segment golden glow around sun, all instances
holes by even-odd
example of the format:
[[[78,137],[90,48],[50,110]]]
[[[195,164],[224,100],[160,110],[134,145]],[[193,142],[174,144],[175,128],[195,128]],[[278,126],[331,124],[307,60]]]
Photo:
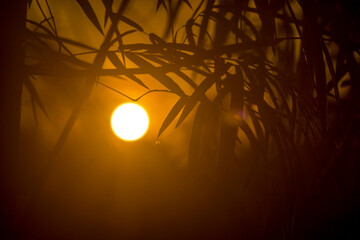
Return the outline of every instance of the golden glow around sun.
[[[142,137],[146,132],[148,128],[149,124],[149,120],[148,115],[144,109],[140,105],[133,103],[125,103],[116,108],[112,115],[111,120],[111,125],[114,132],[118,137],[126,141],[134,141]]]

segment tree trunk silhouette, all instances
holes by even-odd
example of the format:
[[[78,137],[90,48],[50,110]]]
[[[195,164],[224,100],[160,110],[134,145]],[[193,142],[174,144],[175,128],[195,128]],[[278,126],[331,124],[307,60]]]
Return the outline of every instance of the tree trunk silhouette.
[[[4,239],[16,239],[15,233],[16,231],[14,223],[16,206],[16,171],[19,160],[19,146],[20,124],[21,103],[22,83],[25,76],[24,67],[24,52],[23,47],[25,31],[26,8],[27,4],[26,0],[15,1],[11,0],[6,0],[1,2],[0,7],[0,24],[2,33],[0,46],[1,50],[0,93],[0,124],[1,128],[0,141],[0,173],[1,179],[0,200],[2,224],[0,230],[0,236]]]

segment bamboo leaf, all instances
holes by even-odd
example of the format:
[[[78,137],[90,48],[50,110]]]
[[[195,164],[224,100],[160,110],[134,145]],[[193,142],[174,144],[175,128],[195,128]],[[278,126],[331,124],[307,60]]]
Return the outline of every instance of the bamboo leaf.
[[[156,11],[158,11],[159,7],[162,5],[167,12],[167,6],[166,8],[165,0],[158,0],[157,3]]]
[[[200,31],[198,41],[198,45],[200,48],[203,44],[204,38],[207,31],[210,16],[209,14],[214,5],[215,1],[216,0],[208,0],[206,6],[206,8],[204,14],[203,19],[201,23]]]
[[[205,95],[206,91],[225,73],[221,71],[215,71],[215,72],[211,74],[201,82],[199,86],[195,89],[193,93],[190,97],[176,125],[177,128],[182,122],[183,122],[199,101],[206,100],[207,98]]]
[[[106,12],[105,10],[104,23],[104,27],[106,26],[107,22],[112,11],[113,1],[114,0],[102,0],[104,7],[105,5]]]
[[[115,45],[115,42],[119,41],[118,38],[118,37],[122,38],[126,36],[127,35],[128,35],[137,31],[138,30],[130,30],[125,32],[121,34],[119,35],[121,36],[116,36],[116,38],[112,40],[111,41],[109,45],[112,46],[114,43]],[[120,50],[124,50],[123,45],[122,47],[122,43],[121,46],[119,42],[119,46]]]
[[[155,34],[154,33],[150,33],[149,35],[149,39],[154,45],[158,45],[162,47],[163,48],[165,47],[166,43],[164,40]]]
[[[47,117],[48,117],[48,115],[43,103],[38,94],[34,86],[31,82],[29,78],[27,76],[24,80],[24,84],[27,89],[29,92],[31,96],[34,101],[40,108]]]
[[[189,145],[188,160],[189,168],[198,171],[204,172],[204,167],[212,167],[216,164],[218,159],[219,145],[219,118],[217,110],[214,105],[209,102],[201,102],[197,108],[192,127],[190,141]]]
[[[259,143],[260,142],[264,140],[264,136],[262,128],[260,124],[260,121],[266,119],[266,117],[262,116],[259,117],[261,118],[256,117],[253,111],[252,112],[250,108],[248,112],[249,114],[255,129],[256,135],[258,139]]]
[[[118,57],[116,53],[112,51],[108,51],[108,58],[114,66],[118,69],[125,69],[125,67],[121,61]]]
[[[133,62],[141,68],[143,68],[147,70],[149,74],[162,84],[164,86],[175,93],[180,96],[184,96],[185,94],[178,84],[174,81],[168,76],[164,73],[157,71],[152,64],[140,57],[134,53],[129,52],[125,52],[126,56]]]
[[[193,26],[195,21],[193,20],[195,19],[192,19],[188,20],[185,27],[186,31],[187,38],[190,45],[195,46],[194,33],[193,35],[192,26]]]
[[[249,141],[251,146],[254,151],[258,151],[258,147],[259,147],[258,141],[255,136],[248,124],[245,120],[241,120],[239,124],[240,129],[244,132]]]
[[[48,34],[40,32],[33,32],[32,34],[37,36],[43,38],[54,40],[58,42],[62,42],[75,46],[83,48],[87,50],[96,51],[97,49],[88,45],[84,43],[73,40],[67,38],[56,36],[52,34]]]
[[[336,102],[339,106],[340,104],[340,96],[336,76],[335,71],[330,54],[326,46],[322,40],[321,42],[322,48],[325,56],[328,67],[329,70],[331,75],[334,89],[335,92]]]
[[[350,80],[346,80],[341,83],[341,87],[345,87],[350,86],[352,85],[352,81]]]
[[[120,18],[118,19],[122,21],[128,25],[142,32],[144,31],[142,27],[139,24],[132,20],[122,15],[117,15],[118,18]]]
[[[88,18],[102,35],[104,35],[103,31],[98,20],[96,15],[88,0],[77,0],[77,2],[80,6],[85,14]]]
[[[180,0],[186,3],[189,7],[191,9],[193,9],[192,6],[188,0]]]
[[[108,58],[115,67],[120,70],[125,70],[125,67],[121,61],[118,57],[115,52],[111,51],[109,51],[108,54]],[[125,76],[126,76],[135,82],[144,87],[148,89],[149,89],[140,79],[133,75],[129,74],[125,74]]]
[[[157,139],[158,138],[161,136],[161,135],[173,121],[183,108],[186,102],[187,98],[184,96],[180,98],[172,108],[163,122],[158,133]]]
[[[264,39],[273,39],[275,34],[275,25],[274,18],[272,15],[272,10],[270,5],[268,1],[266,0],[254,0],[256,7],[258,11],[259,17],[262,23],[262,28],[261,28],[263,35]]]
[[[179,70],[175,69],[174,72],[177,75],[181,78],[187,83],[194,88],[198,87],[197,86],[191,78],[186,75],[186,74]],[[156,56],[147,54],[142,54],[140,55],[154,62],[163,65],[161,66],[165,66],[169,64],[166,61],[162,60]]]

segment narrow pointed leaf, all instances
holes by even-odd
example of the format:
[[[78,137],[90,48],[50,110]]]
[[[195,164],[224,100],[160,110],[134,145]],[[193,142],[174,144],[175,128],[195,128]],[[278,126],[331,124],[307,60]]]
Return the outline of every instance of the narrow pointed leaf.
[[[187,0],[181,0],[184,2],[188,5],[190,9],[193,9],[189,1]]]
[[[193,80],[184,73],[182,71],[178,70],[174,70],[174,73],[184,80],[187,83],[194,88],[198,87],[197,86]],[[145,54],[140,55],[154,62],[163,65],[161,66],[165,66],[169,64],[166,61],[162,60],[157,57],[153,55]]]
[[[330,54],[326,46],[323,41],[321,43],[326,60],[328,67],[329,70],[332,78],[332,81],[335,93],[336,101],[339,106],[340,104],[340,96],[336,76],[335,71]]]
[[[200,84],[194,91],[192,95],[190,97],[177,123],[176,127],[177,127],[183,122],[199,101],[201,101],[208,98],[205,95],[206,91],[220,78],[223,73],[224,72],[220,72],[216,71],[203,80]]]
[[[25,87],[26,87],[35,103],[36,103],[47,117],[48,117],[48,115],[43,103],[40,98],[34,86],[31,82],[29,78],[25,78],[24,83]]]
[[[192,127],[189,147],[188,156],[188,160],[189,168],[193,170],[204,172],[204,168],[214,167],[218,161],[219,143],[219,118],[217,110],[214,105],[208,102],[201,102],[197,108]]]
[[[187,100],[185,96],[179,99],[172,108],[163,122],[158,133],[158,134],[157,138],[161,137],[160,136],[167,128],[173,121],[183,108]]]
[[[186,31],[187,38],[190,45],[195,46],[194,33],[193,35],[192,27],[194,23],[194,21],[195,20],[191,19],[189,20],[188,20],[185,27]]]
[[[82,9],[85,14],[88,18],[102,35],[104,35],[103,31],[98,20],[96,15],[88,0],[77,0],[78,3]]]
[[[106,12],[105,10],[104,23],[104,27],[106,26],[107,22],[112,11],[113,0],[102,0],[104,7],[105,5]]]
[[[108,54],[108,58],[115,67],[120,70],[125,70],[125,67],[118,57],[115,52],[111,51],[109,51]],[[148,88],[140,79],[133,75],[129,74],[125,74],[125,76],[126,76],[140,85],[148,89]]]
[[[158,0],[157,3],[156,11],[158,11],[159,7],[162,5],[165,9],[167,12],[167,6],[166,8],[165,0]]]
[[[213,7],[215,2],[215,0],[208,0],[207,3],[205,11],[201,24],[199,36],[198,41],[198,45],[200,48],[203,44],[204,38],[207,31],[210,16],[209,14]]]
[[[130,19],[122,15],[119,16],[119,20],[120,20],[132,27],[142,32],[144,31],[142,27],[137,23]]]
[[[135,32],[138,30],[130,30],[128,31],[127,31],[123,33],[120,34],[121,39],[122,38],[125,37],[125,36]],[[112,46],[114,43],[115,45],[115,42],[119,41],[118,38],[118,36],[116,36],[116,38],[112,40],[111,41],[109,45]],[[121,48],[120,43],[119,46]],[[119,50],[123,50],[123,48],[121,49]]]
[[[245,120],[242,120],[239,125],[240,129],[244,132],[249,141],[251,146],[254,151],[256,150],[257,151],[259,146],[258,143],[258,141],[255,136],[251,129]]]
[[[176,82],[164,73],[160,72],[154,68],[152,64],[135,54],[130,52],[126,52],[126,56],[133,62],[141,68],[143,68],[147,70],[149,74],[162,84],[164,86],[175,93],[180,96],[184,96],[185,94],[183,91]]]

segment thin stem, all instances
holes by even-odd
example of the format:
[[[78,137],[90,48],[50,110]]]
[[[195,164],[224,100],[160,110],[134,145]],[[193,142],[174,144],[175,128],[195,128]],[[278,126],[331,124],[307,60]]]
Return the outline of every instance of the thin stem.
[[[137,98],[133,98],[113,88],[103,83],[98,81],[97,83],[117,93],[135,102],[139,100],[143,97],[150,93],[157,92],[162,92],[175,94],[175,93],[169,90],[162,89],[158,89],[150,90],[144,93],[138,97]]]

